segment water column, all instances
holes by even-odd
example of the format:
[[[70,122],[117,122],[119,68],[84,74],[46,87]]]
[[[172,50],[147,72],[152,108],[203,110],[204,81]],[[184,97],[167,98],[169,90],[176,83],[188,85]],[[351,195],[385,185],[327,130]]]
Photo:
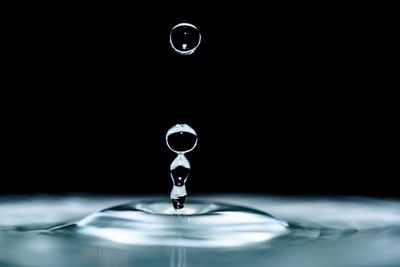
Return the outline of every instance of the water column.
[[[167,145],[171,150],[177,154],[177,156],[172,162],[170,166],[170,175],[173,182],[173,186],[170,197],[173,205],[176,210],[179,210],[183,208],[186,201],[187,193],[185,185],[187,179],[189,175],[190,169],[190,164],[185,154],[193,150],[197,144],[197,135],[193,128],[186,124],[178,124],[168,129],[166,136],[166,141]]]

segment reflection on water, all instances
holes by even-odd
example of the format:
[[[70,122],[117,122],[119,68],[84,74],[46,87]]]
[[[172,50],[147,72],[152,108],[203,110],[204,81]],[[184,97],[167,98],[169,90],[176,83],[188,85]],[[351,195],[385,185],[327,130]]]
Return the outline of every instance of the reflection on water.
[[[192,247],[238,247],[266,241],[289,232],[287,222],[276,218],[264,212],[244,207],[213,202],[212,203],[192,200],[185,208],[179,211],[179,216],[169,202],[158,200],[156,201],[145,201],[123,204],[96,212],[75,223],[55,227],[49,230],[55,234],[63,234],[76,237],[89,237],[106,240],[127,245],[160,245]]]
[[[289,221],[290,233],[262,242],[251,245],[231,247],[203,247],[183,246],[175,243],[151,245],[124,244],[87,236],[50,234],[47,230],[56,226],[77,222],[101,209],[130,201],[146,200],[145,198],[121,196],[111,197],[92,196],[70,197],[38,196],[28,197],[0,198],[0,266],[16,267],[79,266],[229,266],[274,266],[278,267],[293,266],[305,267],[322,266],[400,266],[400,200],[383,200],[371,198],[314,198],[224,195],[225,196],[199,196],[195,198],[252,207]]]

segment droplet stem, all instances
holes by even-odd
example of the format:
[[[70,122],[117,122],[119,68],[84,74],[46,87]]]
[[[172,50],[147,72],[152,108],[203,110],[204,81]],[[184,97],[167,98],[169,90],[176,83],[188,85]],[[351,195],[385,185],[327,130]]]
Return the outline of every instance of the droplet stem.
[[[197,135],[193,128],[186,124],[178,124],[168,129],[166,136],[166,141],[167,145],[171,150],[177,154],[177,156],[172,162],[170,166],[170,175],[173,183],[173,187],[170,195],[171,201],[175,210],[179,210],[183,209],[186,201],[187,193],[185,185],[187,179],[189,175],[190,169],[190,164],[188,160],[184,154],[193,150],[197,144]]]

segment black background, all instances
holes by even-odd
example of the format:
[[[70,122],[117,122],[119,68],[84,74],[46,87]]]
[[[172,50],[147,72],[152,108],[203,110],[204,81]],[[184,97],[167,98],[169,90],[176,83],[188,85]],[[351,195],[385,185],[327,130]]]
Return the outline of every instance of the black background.
[[[169,193],[172,186],[168,171],[174,155],[165,145],[165,132],[176,123],[188,123],[198,132],[199,146],[187,156],[193,168],[187,184],[189,193],[242,192],[285,194],[313,194],[398,196],[394,179],[399,177],[395,167],[396,118],[391,97],[383,91],[385,81],[378,72],[385,40],[373,29],[377,18],[373,15],[364,16],[360,8],[325,6],[250,6],[216,10],[210,7],[204,11],[189,7],[181,11],[159,8],[163,12],[156,12],[154,7],[102,6],[86,6],[29,7],[23,6],[12,9],[5,25],[4,42],[8,47],[3,52],[5,59],[2,105],[2,144],[1,193],[54,193],[77,192],[122,193]],[[192,56],[180,56],[171,49],[168,38],[170,29],[179,22],[191,22],[199,28],[203,38],[199,49]]]

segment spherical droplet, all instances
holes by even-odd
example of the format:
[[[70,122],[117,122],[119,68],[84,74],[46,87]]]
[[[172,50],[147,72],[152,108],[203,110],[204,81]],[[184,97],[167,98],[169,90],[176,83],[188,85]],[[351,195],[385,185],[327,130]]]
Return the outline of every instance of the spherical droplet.
[[[182,55],[189,55],[195,52],[195,51],[200,44],[201,40],[201,35],[198,29],[194,25],[187,23],[180,23],[173,27],[170,33],[170,43],[173,49],[178,53]]]
[[[197,135],[193,128],[186,124],[177,124],[169,129],[167,132],[166,137],[166,142],[168,147],[173,151],[180,154],[186,153],[194,149],[197,143]]]

